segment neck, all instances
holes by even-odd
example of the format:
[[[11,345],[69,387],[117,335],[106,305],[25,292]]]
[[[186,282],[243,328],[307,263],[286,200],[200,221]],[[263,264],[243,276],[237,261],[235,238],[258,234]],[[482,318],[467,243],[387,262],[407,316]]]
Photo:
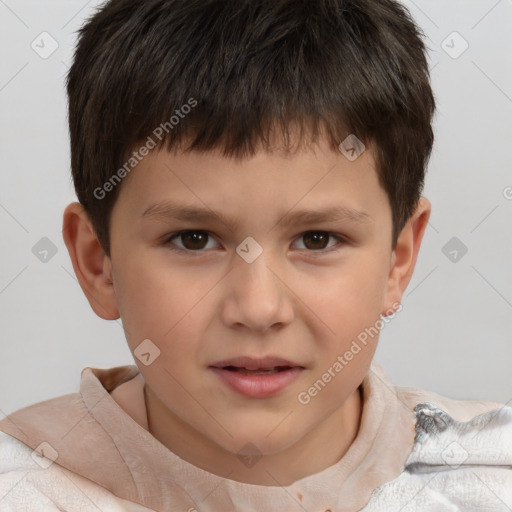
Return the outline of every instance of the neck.
[[[344,456],[355,439],[359,430],[363,402],[361,386],[356,389],[338,409],[307,433],[300,441],[280,452],[262,456],[254,466],[246,467],[240,463],[238,454],[227,451],[177,417],[144,385],[144,392],[148,421],[148,431],[172,452],[184,460],[208,472],[240,482],[256,485],[273,486],[287,486],[298,480],[319,472],[335,464]]]

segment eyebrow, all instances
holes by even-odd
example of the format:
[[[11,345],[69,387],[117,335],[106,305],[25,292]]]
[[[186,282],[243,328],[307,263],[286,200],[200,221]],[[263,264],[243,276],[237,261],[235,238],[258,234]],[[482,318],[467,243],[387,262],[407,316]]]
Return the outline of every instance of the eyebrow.
[[[179,205],[169,201],[164,201],[154,204],[147,208],[142,215],[140,219],[159,219],[166,220],[170,219],[202,223],[219,221],[228,227],[231,231],[235,231],[235,224],[221,213],[205,208],[188,205]],[[277,223],[284,227],[301,224],[315,224],[324,222],[345,221],[349,221],[354,223],[373,224],[373,218],[366,212],[343,206],[338,205],[320,210],[298,210],[294,212],[290,212],[283,215]]]

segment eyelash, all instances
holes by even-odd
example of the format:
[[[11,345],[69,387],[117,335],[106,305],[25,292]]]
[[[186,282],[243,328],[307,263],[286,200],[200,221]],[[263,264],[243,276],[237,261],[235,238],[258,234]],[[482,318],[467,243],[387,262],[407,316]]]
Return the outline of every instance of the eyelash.
[[[176,232],[166,237],[163,243],[163,245],[168,247],[171,251],[182,253],[192,254],[196,253],[201,254],[207,251],[204,249],[192,250],[174,246],[173,247],[172,240],[178,238],[182,235],[190,233],[203,233],[213,238],[210,232],[202,230],[181,230],[183,231]],[[337,238],[340,241],[335,245],[329,248],[316,250],[300,249],[309,253],[313,256],[314,254],[321,255],[326,253],[335,252],[341,249],[341,247],[333,249],[333,247],[346,245],[348,242],[346,238],[340,235],[326,231],[316,230],[317,231],[311,230],[304,232],[300,235],[299,239],[308,234],[325,234],[331,237]]]

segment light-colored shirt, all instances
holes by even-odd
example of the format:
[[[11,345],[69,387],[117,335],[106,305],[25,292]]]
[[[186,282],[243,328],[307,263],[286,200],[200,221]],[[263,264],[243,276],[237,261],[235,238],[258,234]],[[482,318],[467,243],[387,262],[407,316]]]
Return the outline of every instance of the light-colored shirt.
[[[108,369],[86,368],[81,373],[80,391],[35,404],[16,411],[0,421],[0,512],[61,511],[141,512],[145,511],[180,512],[355,512],[449,512],[512,512],[512,408],[496,402],[460,401],[416,388],[394,386],[382,368],[374,360],[362,383],[363,408],[358,434],[345,455],[336,464],[284,487],[246,484],[212,474],[183,460],[162,444],[148,431],[142,378],[135,364]]]

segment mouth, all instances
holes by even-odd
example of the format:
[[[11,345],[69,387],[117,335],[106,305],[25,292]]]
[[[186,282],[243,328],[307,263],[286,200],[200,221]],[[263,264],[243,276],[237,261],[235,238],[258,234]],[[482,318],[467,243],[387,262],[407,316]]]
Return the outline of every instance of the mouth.
[[[245,356],[241,356],[234,358],[225,360],[214,363],[211,367],[224,369],[228,371],[233,371],[237,372],[255,374],[262,371],[262,374],[275,373],[293,368],[304,368],[302,365],[283,358],[273,356],[269,356],[261,358],[257,358]]]
[[[224,370],[249,375],[266,375],[278,373],[284,371],[289,370],[294,367],[288,366],[280,366],[269,368],[262,368],[254,370],[251,370],[244,367],[238,367],[229,365],[221,368]]]
[[[209,366],[225,385],[233,391],[248,397],[255,398],[264,398],[277,394],[291,384],[305,368],[305,367],[297,363],[277,357],[256,358],[244,357],[221,361]]]

